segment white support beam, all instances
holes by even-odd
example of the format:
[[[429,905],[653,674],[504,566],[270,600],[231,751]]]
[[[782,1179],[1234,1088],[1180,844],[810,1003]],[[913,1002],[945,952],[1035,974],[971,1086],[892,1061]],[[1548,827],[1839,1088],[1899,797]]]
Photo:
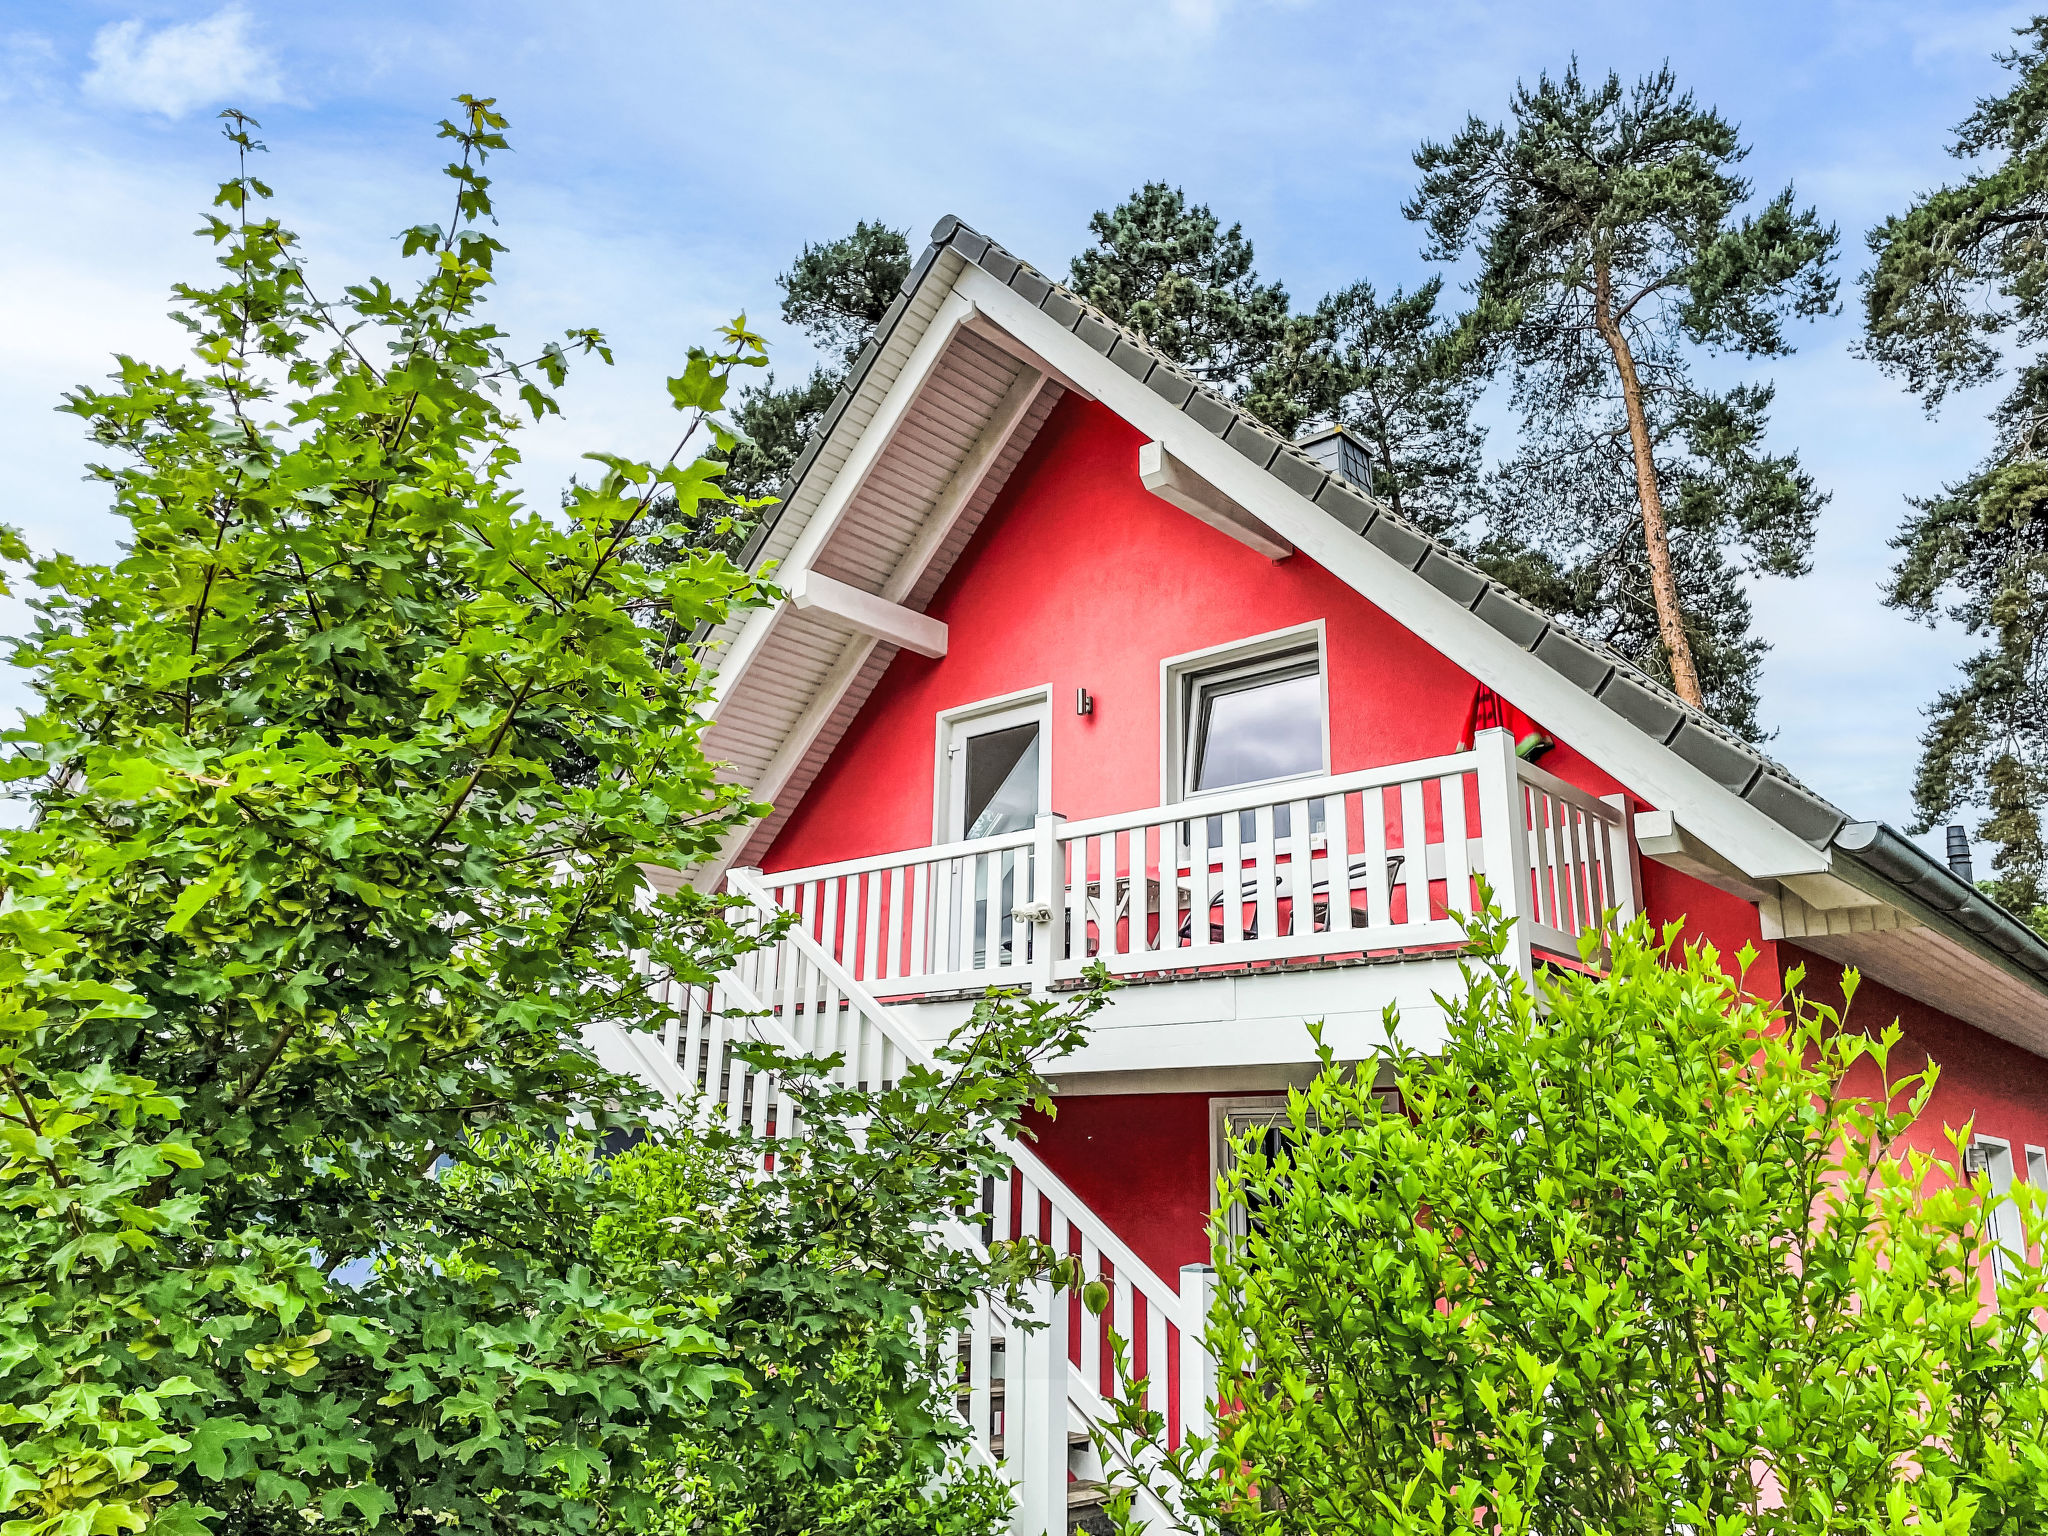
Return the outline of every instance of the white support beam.
[[[948,625],[875,594],[810,570],[799,570],[789,577],[786,588],[793,606],[800,611],[814,612],[838,621],[858,633],[865,634],[928,657],[943,658],[948,648]]]
[[[1148,491],[1276,562],[1295,553],[1292,543],[1169,452],[1160,441],[1152,441],[1141,445],[1139,457],[1140,479]]]
[[[1757,901],[1766,894],[1766,888],[1749,877],[1738,866],[1677,821],[1670,810],[1647,810],[1634,814],[1635,843],[1641,855],[1749,901]]]

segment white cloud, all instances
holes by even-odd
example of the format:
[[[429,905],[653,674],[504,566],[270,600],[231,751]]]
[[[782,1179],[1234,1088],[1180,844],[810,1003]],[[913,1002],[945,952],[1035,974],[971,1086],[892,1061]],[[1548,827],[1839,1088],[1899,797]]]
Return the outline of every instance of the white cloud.
[[[94,66],[81,81],[84,92],[97,100],[178,117],[194,108],[221,103],[254,103],[277,99],[281,90],[274,60],[248,37],[248,16],[232,4],[208,18],[146,32],[142,20],[132,19],[100,28],[90,49]]]
[[[49,38],[35,33],[19,31],[0,38],[0,103],[45,94],[57,57],[55,46]]]

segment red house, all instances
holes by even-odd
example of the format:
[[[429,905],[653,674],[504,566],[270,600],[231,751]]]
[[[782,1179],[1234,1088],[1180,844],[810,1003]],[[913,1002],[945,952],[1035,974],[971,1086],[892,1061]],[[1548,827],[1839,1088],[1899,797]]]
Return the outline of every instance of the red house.
[[[1095,959],[1129,980],[1058,1075],[1059,1113],[987,1201],[993,1230],[1038,1232],[1114,1284],[1109,1317],[1165,1387],[1175,1423],[1199,1416],[1201,1355],[1182,1335],[1199,1318],[1213,1183],[1231,1131],[1272,1116],[1313,1066],[1304,1020],[1321,1019],[1340,1057],[1370,1056],[1390,1001],[1419,1046],[1442,1026],[1434,995],[1457,987],[1458,924],[1482,874],[1516,922],[1520,966],[1579,965],[1579,938],[1607,908],[1677,919],[1729,952],[1753,943],[1759,992],[1802,963],[1817,994],[1850,963],[1867,977],[1856,1015],[1890,1021],[1944,1068],[1934,1116],[1957,1124],[1972,1116],[1994,1180],[2048,1180],[2048,944],[1889,827],[1856,820],[1609,652],[1556,623],[1369,499],[1346,473],[1347,438],[1286,443],[1001,247],[945,218],[745,556],[774,567],[788,599],[707,637],[720,666],[708,749],[775,809],[703,874],[800,916],[792,935],[712,998],[683,1002],[664,1048],[634,1048],[637,1069],[767,1125],[775,1093],[725,1056],[725,1002],[766,1011],[769,1032],[809,1049],[846,1051],[848,1076],[874,1081],[945,1035],[989,984],[1066,987]],[[1054,1327],[1005,1364],[998,1318],[969,1338],[962,1411],[1021,1480],[1020,1530],[1047,1529],[1086,1453],[1065,1443],[1108,1382],[1099,1323],[1060,1306]]]

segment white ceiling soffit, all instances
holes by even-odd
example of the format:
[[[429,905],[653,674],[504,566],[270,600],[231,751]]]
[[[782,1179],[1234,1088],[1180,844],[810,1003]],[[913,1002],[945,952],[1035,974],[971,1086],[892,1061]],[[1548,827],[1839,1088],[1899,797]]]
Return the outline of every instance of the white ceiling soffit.
[[[992,327],[972,325],[972,308],[928,277],[914,297],[925,302],[915,336],[900,322],[866,382],[895,354],[886,386],[862,389],[820,453],[823,475],[814,464],[764,545],[760,558],[781,560],[781,579],[805,598],[754,612],[723,637],[727,646],[716,683],[705,750],[776,809],[768,819],[738,834],[697,879],[708,884],[734,862],[753,862],[765,852],[874,688],[906,637],[937,642],[944,626],[927,631],[908,621],[922,614],[1064,390],[1058,380]]]
[[[1793,937],[1787,941],[1840,964],[1851,965],[1896,991],[2038,1055],[2048,1055],[2048,1026],[2038,989],[1931,928],[1912,924],[1895,929]],[[1851,1006],[1849,1023],[1876,1034],[1892,1022],[1867,997]]]

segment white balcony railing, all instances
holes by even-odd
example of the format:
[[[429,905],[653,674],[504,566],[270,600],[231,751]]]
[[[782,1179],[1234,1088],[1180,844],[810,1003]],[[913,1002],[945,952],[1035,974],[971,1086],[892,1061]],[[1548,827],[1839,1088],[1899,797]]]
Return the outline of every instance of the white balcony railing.
[[[1482,874],[1514,929],[1519,958],[1578,958],[1579,938],[1612,911],[1631,918],[1638,906],[1630,820],[1618,796],[1603,801],[1515,757],[1507,732],[1489,731],[1469,753],[1251,789],[1078,822],[1047,815],[1030,831],[768,874],[747,873],[833,961],[880,998],[1070,980],[1096,960],[1119,974],[1197,972],[1254,963],[1445,951],[1462,942],[1459,919],[1475,911]]]

